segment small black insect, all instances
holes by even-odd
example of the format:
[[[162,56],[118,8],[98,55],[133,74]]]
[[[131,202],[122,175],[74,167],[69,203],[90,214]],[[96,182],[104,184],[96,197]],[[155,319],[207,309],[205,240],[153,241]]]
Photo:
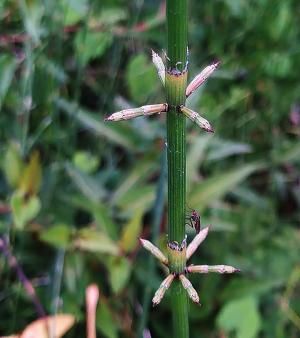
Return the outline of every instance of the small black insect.
[[[199,212],[197,212],[194,208],[193,210],[192,208],[191,213],[188,217],[188,221],[190,222],[186,223],[193,228],[195,229],[197,234],[200,232],[201,228],[201,220]]]

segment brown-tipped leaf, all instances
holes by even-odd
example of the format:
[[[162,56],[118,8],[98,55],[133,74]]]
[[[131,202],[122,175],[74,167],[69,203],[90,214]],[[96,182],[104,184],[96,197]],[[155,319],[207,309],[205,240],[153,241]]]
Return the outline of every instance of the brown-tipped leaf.
[[[171,274],[167,276],[163,281],[156,292],[152,300],[153,306],[155,306],[159,304],[164,296],[165,293],[169,288],[174,279],[174,275],[172,274]]]
[[[200,302],[199,296],[197,292],[193,287],[190,281],[182,274],[179,277],[182,284],[182,285],[187,292],[191,300],[196,303],[199,304]]]
[[[160,79],[163,85],[165,85],[165,66],[163,61],[161,57],[156,53],[152,50],[152,60],[156,68]]]
[[[231,266],[225,265],[215,265],[211,266],[207,265],[192,265],[186,268],[189,273],[205,273],[214,272],[222,274],[227,273],[231,273],[240,272],[240,270]]]
[[[209,122],[209,121],[204,118],[196,112],[184,106],[181,106],[180,109],[185,116],[186,116],[198,125],[199,127],[207,132],[214,132],[213,128]]]
[[[152,255],[156,257],[159,261],[165,265],[168,265],[168,260],[166,256],[161,252],[159,248],[158,248],[153,244],[150,241],[143,239],[140,238],[140,241],[143,247],[150,252],[151,252]]]
[[[213,64],[209,66],[208,66],[201,71],[191,82],[187,87],[186,90],[186,97],[188,97],[200,86],[208,79],[217,68],[219,66],[220,62],[217,62]]]
[[[168,106],[165,102],[160,104],[147,105],[137,108],[127,109],[114,113],[105,119],[105,121],[110,121],[114,122],[118,121],[127,120],[137,117],[141,116],[145,116],[152,115],[156,113],[165,112],[167,111]]]
[[[202,242],[206,239],[210,226],[207,226],[198,233],[200,234],[197,234],[189,245],[188,245],[186,253],[186,260],[188,260],[193,254],[197,249]]]

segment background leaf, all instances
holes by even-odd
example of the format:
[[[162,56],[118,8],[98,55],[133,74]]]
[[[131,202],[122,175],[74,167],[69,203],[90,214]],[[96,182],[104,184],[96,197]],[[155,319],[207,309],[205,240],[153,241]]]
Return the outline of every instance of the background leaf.
[[[110,284],[114,293],[119,293],[125,286],[128,282],[130,275],[131,270],[131,266],[129,262],[126,258],[120,257],[114,257],[109,260],[109,274]]]
[[[223,329],[228,333],[235,330],[237,338],[252,338],[256,337],[259,331],[261,324],[260,313],[259,315],[257,299],[250,297],[240,299],[231,301],[224,306],[219,315],[217,321],[219,327]]]
[[[103,233],[100,232],[93,229],[86,228],[79,231],[73,243],[75,247],[84,250],[96,253],[102,253],[114,255],[118,255],[118,250],[119,252],[118,246]]]
[[[120,245],[121,249],[125,251],[126,253],[130,252],[136,247],[139,242],[138,240],[142,227],[142,219],[144,212],[143,210],[138,210],[133,217],[124,227],[121,237],[120,241]]]
[[[40,200],[36,196],[32,196],[26,199],[25,198],[23,194],[19,192],[15,192],[17,193],[14,193],[11,199],[11,205],[15,226],[20,230],[24,229],[25,226],[28,222],[36,217],[40,210],[41,206]]]
[[[153,90],[153,89],[157,83],[157,75],[155,70],[147,58],[145,54],[141,54],[131,59],[131,60],[128,66],[126,76],[127,81],[132,99],[140,104],[145,102]]]
[[[2,103],[5,97],[13,79],[14,73],[16,69],[17,65],[17,63],[16,59],[12,57],[7,54],[4,54],[0,56],[0,108],[1,110]]]
[[[71,235],[71,228],[64,224],[57,224],[42,232],[40,239],[50,244],[58,247],[63,248],[67,247],[70,243]]]
[[[206,208],[210,203],[218,198],[222,197],[225,193],[230,192],[236,186],[245,179],[252,173],[261,168],[261,164],[248,164],[241,167],[230,171],[225,173],[219,174],[214,177],[210,177],[202,183],[201,183],[192,190],[189,197],[189,202],[193,207],[202,210]]]
[[[97,318],[96,323],[97,327],[105,337],[110,338],[117,338],[118,336],[116,325],[116,321],[111,310],[105,302],[101,302],[101,304],[97,313]]]
[[[112,37],[110,33],[106,32],[89,32],[79,31],[75,39],[75,44],[77,56],[80,64],[85,65],[91,60],[97,57],[101,57],[105,51],[110,45],[112,42]]]

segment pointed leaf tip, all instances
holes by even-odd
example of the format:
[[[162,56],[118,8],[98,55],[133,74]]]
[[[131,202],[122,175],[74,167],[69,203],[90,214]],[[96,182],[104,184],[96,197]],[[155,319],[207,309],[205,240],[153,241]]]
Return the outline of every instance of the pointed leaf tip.
[[[146,240],[140,238],[140,242],[143,247],[144,248],[148,251],[154,256],[163,264],[167,266],[168,264],[168,258],[163,254],[159,248],[158,248],[153,244],[150,241]]]
[[[186,252],[186,258],[187,260],[192,256],[199,246],[206,238],[210,229],[211,226],[209,225],[203,229],[196,235],[192,241],[188,246]]]
[[[163,281],[155,293],[155,294],[152,300],[153,307],[159,304],[163,298],[165,294],[165,293],[169,288],[175,277],[173,274],[169,274]]]
[[[164,63],[162,59],[157,53],[152,50],[152,61],[155,66],[160,79],[163,85],[165,85],[165,67]]]
[[[210,133],[214,133],[214,129],[211,125],[204,130]]]
[[[189,273],[202,273],[206,274],[212,272],[223,274],[225,273],[228,274],[236,273],[239,269],[237,269],[231,266],[225,265],[191,265],[187,267],[186,270]]]
[[[202,129],[207,132],[211,132],[210,133],[214,132],[213,128],[208,120],[207,120],[201,116],[201,115],[194,111],[182,105],[180,108],[181,112],[187,117],[194,122]]]
[[[188,97],[199,87],[207,80],[218,67],[220,65],[220,61],[218,61],[204,68],[191,82],[187,87],[186,90],[186,97]]]
[[[182,284],[183,288],[187,291],[188,295],[193,302],[197,304],[201,303],[200,302],[199,296],[197,292],[194,288],[189,280],[182,274],[178,276]]]
[[[143,106],[136,108],[131,108],[122,110],[114,113],[106,118],[105,117],[105,121],[115,121],[113,122],[119,121],[128,120],[136,117],[153,115],[154,114],[158,113],[165,112],[167,111],[168,107],[167,103],[161,103],[157,104],[152,104]]]

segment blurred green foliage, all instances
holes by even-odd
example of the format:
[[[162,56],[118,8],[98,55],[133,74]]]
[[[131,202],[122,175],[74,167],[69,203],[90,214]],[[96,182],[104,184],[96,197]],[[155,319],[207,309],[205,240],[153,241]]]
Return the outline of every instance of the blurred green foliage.
[[[110,124],[102,122],[111,112],[127,107],[164,101],[163,90],[150,59],[150,50],[163,51],[166,45],[163,5],[160,1],[86,0],[3,0],[0,5],[0,147],[1,151],[0,194],[0,235],[9,238],[12,252],[33,284],[48,314],[61,312],[74,314],[78,321],[75,329],[67,337],[84,336],[85,315],[84,300],[85,287],[94,281],[99,285],[101,297],[97,315],[98,337],[137,337],[139,330],[150,331],[152,337],[168,337],[171,325],[168,297],[148,315],[149,301],[143,302],[144,295],[155,291],[163,277],[162,270],[151,262],[148,254],[139,249],[138,238],[141,234],[148,239],[159,230],[162,247],[166,237],[165,211],[155,230],[153,226],[157,208],[152,207],[163,190],[159,188],[160,158],[164,147],[165,125],[163,116]],[[213,223],[212,232],[197,255],[197,263],[235,265],[243,270],[239,276],[192,276],[193,284],[200,294],[202,308],[190,305],[191,337],[296,337],[300,336],[299,247],[300,163],[300,83],[299,79],[300,57],[299,0],[243,0],[190,0],[189,36],[190,78],[216,58],[223,64],[203,90],[196,92],[188,101],[189,107],[199,111],[213,123],[216,136],[206,136],[188,121],[187,185],[189,206],[200,210],[203,224]],[[18,332],[36,317],[35,309],[15,273],[0,255],[0,335]],[[190,239],[194,234],[192,228],[187,230]]]

